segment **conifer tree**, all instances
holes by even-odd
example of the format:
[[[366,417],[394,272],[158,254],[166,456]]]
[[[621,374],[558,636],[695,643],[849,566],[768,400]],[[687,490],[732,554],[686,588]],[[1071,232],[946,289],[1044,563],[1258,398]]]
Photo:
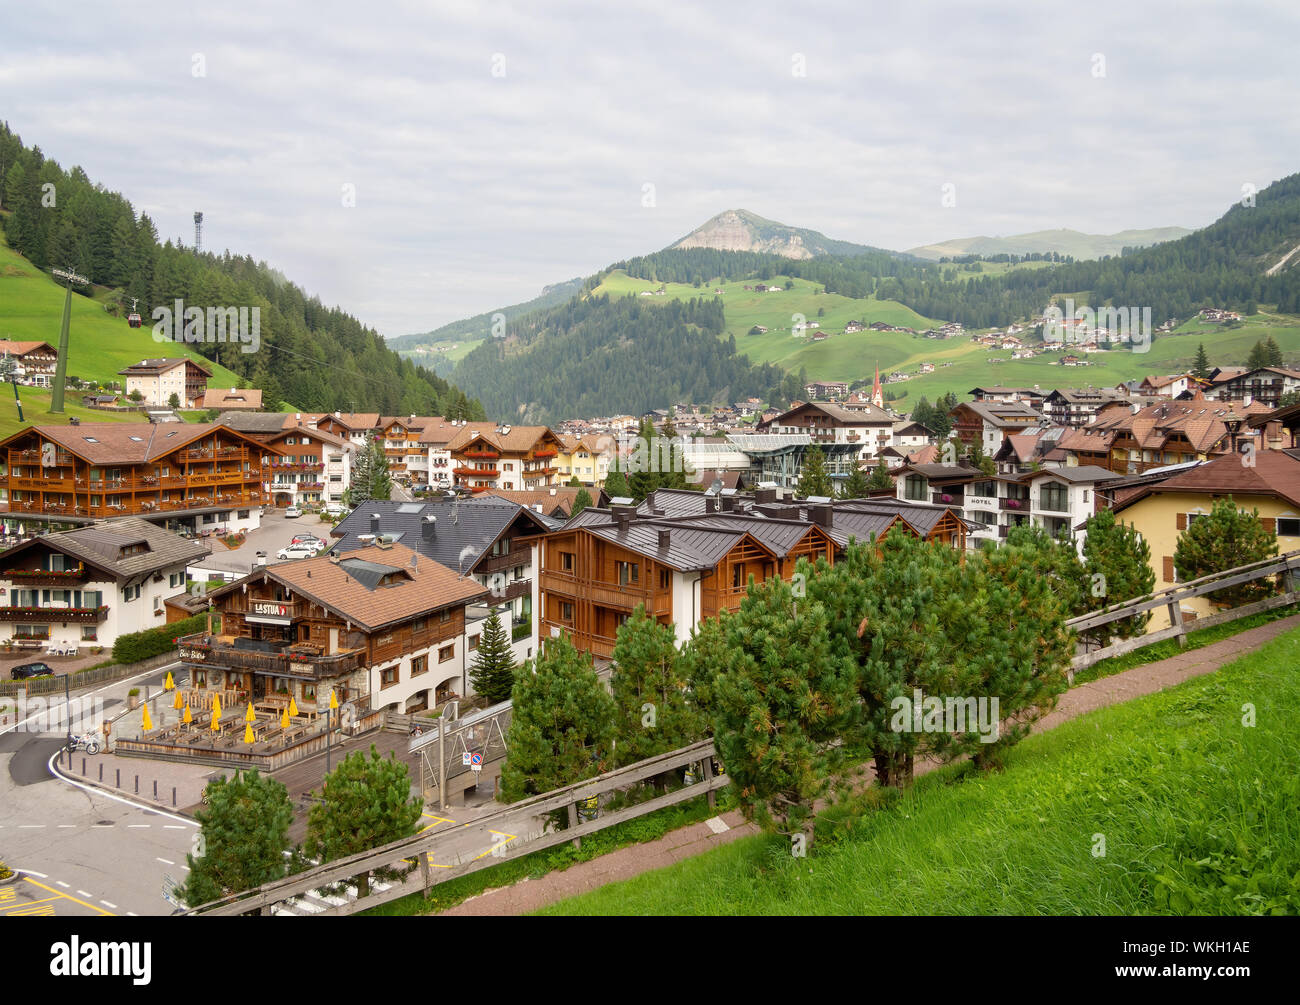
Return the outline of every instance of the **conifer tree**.
[[[776,577],[758,585],[752,582],[737,614],[728,620],[728,652],[713,685],[715,708],[714,734],[718,750],[739,797],[745,815],[780,834],[792,835],[804,830],[816,799],[827,793],[839,755],[827,745],[844,731],[855,706],[853,662],[832,651],[825,610],[815,601],[795,598],[791,585]]]
[[[611,768],[616,712],[614,702],[597,676],[589,655],[578,652],[567,634],[547,640],[537,660],[526,662],[517,676],[512,695],[512,719],[507,738],[507,758],[502,770],[501,797],[509,803],[591,777]]]
[[[484,623],[473,666],[470,671],[470,678],[475,690],[492,704],[503,702],[510,697],[514,685],[515,662],[510,639],[501,621],[500,611],[494,610]]]
[[[1211,370],[1204,344],[1200,342],[1196,353],[1195,362],[1193,370],[1193,374],[1199,378],[1205,379],[1209,377]]]
[[[280,781],[263,777],[255,770],[236,772],[233,778],[218,777],[205,788],[207,803],[194,814],[201,826],[197,853],[187,854],[188,875],[178,895],[190,907],[216,900],[231,893],[252,889],[281,878],[286,874],[285,852],[290,846],[288,831],[293,818],[293,808],[286,788]]]
[[[672,628],[648,616],[643,605],[638,605],[629,620],[619,627],[612,657],[614,666],[611,678],[611,687],[617,710],[616,764],[625,765],[684,746],[701,738],[707,730],[702,718],[691,703]]]
[[[382,758],[372,743],[369,760],[361,750],[350,754],[324,780],[320,801],[312,806],[309,814],[307,836],[302,850],[308,857],[324,863],[349,856],[414,835],[423,810],[420,800],[411,796],[409,772],[406,764],[391,755]],[[400,869],[384,868],[353,877],[361,897],[368,895],[371,878],[383,881],[400,880],[405,873]]]
[[[1090,609],[1097,610],[1144,596],[1155,588],[1155,572],[1151,565],[1149,545],[1133,527],[1119,522],[1112,509],[1102,509],[1086,521],[1083,557],[1090,578],[1084,601]],[[1114,637],[1131,638],[1143,633],[1150,618],[1149,612],[1103,626],[1093,634],[1103,646]]]
[[[867,484],[868,493],[879,490],[893,490],[895,486],[893,477],[890,473],[887,465],[882,459],[874,468]]]
[[[841,487],[840,498],[848,499],[865,498],[868,494],[871,487],[870,481],[859,465],[855,464],[853,470],[848,478]],[[873,468],[873,478],[875,472]]]
[[[1174,555],[1174,566],[1180,581],[1189,581],[1217,572],[1259,561],[1278,554],[1277,537],[1263,528],[1257,510],[1247,513],[1239,511],[1232,496],[1215,500],[1211,513],[1192,521],[1178,537]],[[1271,587],[1267,583],[1257,581],[1216,591],[1210,595],[1214,601],[1236,606],[1251,602],[1267,595]]]
[[[825,455],[819,446],[813,445],[804,455],[800,476],[796,490],[797,495],[804,498],[815,496],[831,498],[834,494],[833,484],[825,468]]]
[[[570,514],[571,517],[580,513],[586,508],[593,504],[592,497],[584,486],[575,495]]]

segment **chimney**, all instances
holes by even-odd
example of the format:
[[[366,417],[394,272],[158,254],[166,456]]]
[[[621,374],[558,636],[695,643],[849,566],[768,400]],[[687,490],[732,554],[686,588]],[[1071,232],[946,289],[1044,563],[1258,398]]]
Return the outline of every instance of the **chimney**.
[[[819,504],[807,506],[807,511],[808,519],[818,526],[824,529],[831,529],[833,525],[833,506],[829,504]]]
[[[631,515],[629,512],[620,510],[616,514],[616,521],[619,534],[624,534],[629,530]]]
[[[370,520],[370,531],[372,535],[379,536],[380,528],[381,515],[377,513],[372,513]]]
[[[716,512],[716,501],[714,497],[710,496],[706,496],[705,501],[705,512],[711,514]]]
[[[266,551],[257,551],[255,555],[254,568],[262,567],[266,565],[267,560]]]
[[[755,490],[755,503],[758,504],[772,503],[777,501],[777,490],[775,486],[770,487],[760,487]]]
[[[670,529],[658,529],[658,547],[661,551],[669,549],[670,543]]]
[[[425,540],[434,539],[436,532],[436,516],[432,515],[426,515],[422,520],[422,536]]]
[[[722,506],[722,512],[730,512],[734,511],[735,497],[730,495],[722,496],[721,502]]]

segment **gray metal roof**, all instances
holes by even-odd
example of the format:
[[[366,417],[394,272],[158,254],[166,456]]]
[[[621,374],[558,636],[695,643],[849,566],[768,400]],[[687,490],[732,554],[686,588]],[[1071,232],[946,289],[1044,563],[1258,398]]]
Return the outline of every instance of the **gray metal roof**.
[[[419,504],[370,500],[358,507],[331,531],[331,536],[338,539],[331,551],[337,555],[368,546],[372,515],[379,514],[379,534],[396,539],[426,557],[458,573],[469,573],[506,531],[518,522],[522,533],[545,533],[553,528],[536,513],[519,504],[498,498],[487,496],[462,500],[438,499]],[[426,516],[435,517],[430,533],[426,533]]]
[[[210,554],[210,549],[203,543],[182,537],[137,517],[123,517],[110,520],[101,520],[84,527],[48,534],[10,549],[5,555],[12,557],[24,549],[42,544],[112,573],[120,582],[141,577],[181,563],[191,563]],[[123,547],[145,544],[146,550],[137,554],[122,557]]]

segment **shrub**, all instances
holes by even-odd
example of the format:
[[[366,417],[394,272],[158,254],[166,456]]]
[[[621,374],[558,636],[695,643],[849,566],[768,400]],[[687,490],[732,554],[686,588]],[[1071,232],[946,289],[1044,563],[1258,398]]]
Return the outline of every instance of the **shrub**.
[[[148,659],[170,651],[175,648],[174,639],[206,630],[206,614],[200,614],[175,623],[121,636],[115,642],[113,648],[113,660],[118,663],[132,663]]]

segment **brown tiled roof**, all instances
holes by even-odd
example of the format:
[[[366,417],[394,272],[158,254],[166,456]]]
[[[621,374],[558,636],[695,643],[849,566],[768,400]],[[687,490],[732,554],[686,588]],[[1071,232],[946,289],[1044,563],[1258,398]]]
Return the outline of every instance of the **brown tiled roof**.
[[[377,428],[380,418],[379,413],[342,413],[337,415],[330,413],[321,417],[319,422],[324,422],[331,419],[352,431],[371,430]]]
[[[22,341],[0,340],[0,354],[5,354],[21,356],[42,348],[52,355],[57,355],[57,351],[46,342],[36,341]]]
[[[211,553],[206,544],[179,536],[141,518],[124,517],[111,520],[99,520],[87,526],[43,535],[17,546],[6,553],[7,558],[17,557],[23,550],[43,544],[112,574],[121,581],[142,577],[180,563],[195,563]],[[144,544],[146,550],[122,558],[123,547]]]
[[[264,392],[260,389],[253,389],[209,388],[199,401],[198,408],[229,408],[240,407],[261,409]]]
[[[201,362],[185,357],[179,358],[162,358],[146,359],[118,371],[119,375],[137,376],[148,375],[154,375],[166,372],[186,363],[190,363],[210,378],[213,373],[212,369]]]
[[[485,440],[502,452],[517,453],[524,453],[530,450],[544,437],[549,435],[558,439],[547,426],[516,426],[504,427],[510,431],[504,432],[494,422],[468,422],[461,427],[459,434],[448,444],[448,449],[454,452],[461,450],[468,446],[476,439]]]
[[[464,578],[430,559],[421,558],[411,565],[416,553],[399,542],[385,547],[372,546],[351,551],[337,564],[328,556],[290,561],[265,567],[265,575],[312,599],[354,624],[371,631],[386,625],[478,600],[488,595],[487,589],[471,578]],[[355,573],[366,573],[365,565],[385,567],[397,574],[395,585],[380,585],[370,590]]]
[[[273,450],[227,426],[204,423],[199,424],[177,423],[154,424],[138,423],[84,423],[78,426],[57,425],[29,427],[0,442],[2,446],[32,433],[38,433],[92,464],[117,464],[128,465],[149,462],[218,430],[230,437],[245,441],[260,451]]]
[[[459,427],[441,416],[430,418],[422,428],[418,441],[423,444],[443,445],[449,443],[459,433]]]
[[[558,509],[566,518],[570,513],[578,492],[585,490],[595,506],[601,506],[606,497],[603,490],[587,487],[553,486],[545,488],[529,490],[507,490],[492,488],[485,489],[479,496],[493,496],[516,503],[530,509],[537,505],[541,505],[545,514],[550,515]]]
[[[1255,453],[1253,465],[1243,463],[1243,458],[1234,454],[1228,454],[1203,463],[1140,490],[1113,508],[1118,511],[1153,493],[1162,492],[1204,493],[1208,495],[1259,496],[1275,496],[1300,507],[1300,460],[1290,451],[1261,450]]]

